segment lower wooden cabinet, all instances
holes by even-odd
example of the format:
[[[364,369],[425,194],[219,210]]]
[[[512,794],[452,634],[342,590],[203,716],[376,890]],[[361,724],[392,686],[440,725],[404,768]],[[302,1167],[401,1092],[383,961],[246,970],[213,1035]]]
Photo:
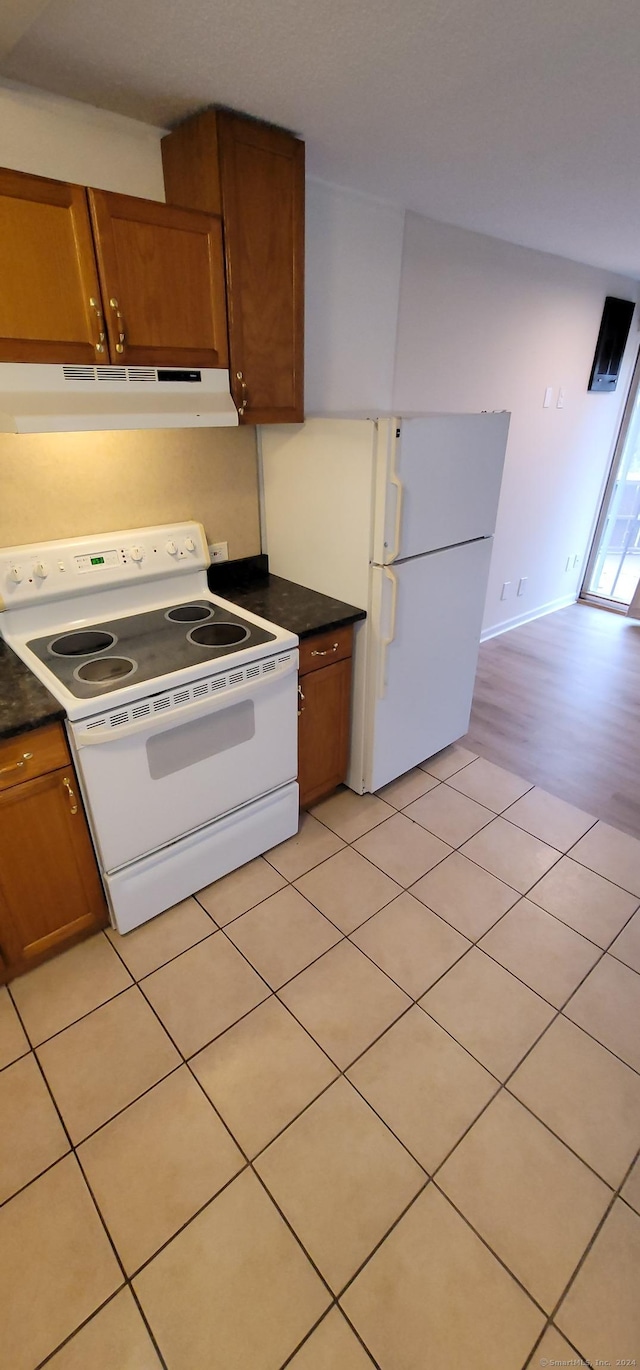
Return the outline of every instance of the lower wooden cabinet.
[[[348,762],[350,732],[352,653],[353,628],[349,627],[332,634],[324,634],[303,640],[300,650],[299,708],[299,767],[300,807],[306,808],[332,792],[345,780]]]
[[[89,931],[107,924],[107,909],[73,766],[69,763],[33,778],[12,783],[0,793],[0,975],[7,980]],[[35,758],[40,754],[60,759],[61,748],[68,757],[62,729],[46,729],[48,735],[58,732],[59,738],[49,736],[46,749],[40,744],[46,730],[25,735],[19,740]]]

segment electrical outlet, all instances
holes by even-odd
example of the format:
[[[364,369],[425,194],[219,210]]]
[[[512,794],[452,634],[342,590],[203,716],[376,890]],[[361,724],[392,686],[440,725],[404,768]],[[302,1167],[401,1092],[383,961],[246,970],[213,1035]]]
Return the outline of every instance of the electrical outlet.
[[[519,597],[523,595],[525,591],[526,585],[529,577],[521,577],[518,584],[517,595]]]
[[[573,558],[573,568],[576,569],[580,566],[580,554],[575,554]]]
[[[224,541],[208,545],[210,559],[212,564],[229,560],[228,546],[228,542]]]
[[[508,581],[503,583],[502,589],[500,597],[501,601],[507,600],[511,586],[511,582]]]
[[[556,405],[557,409],[563,409],[565,404],[565,390],[561,386],[558,392],[557,403]]]

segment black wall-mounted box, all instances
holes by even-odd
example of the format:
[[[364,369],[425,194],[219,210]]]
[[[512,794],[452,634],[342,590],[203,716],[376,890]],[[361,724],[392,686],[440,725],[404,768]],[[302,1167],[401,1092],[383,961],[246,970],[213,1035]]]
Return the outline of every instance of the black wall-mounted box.
[[[615,391],[635,306],[632,301],[606,296],[588,387],[589,391],[609,393]]]

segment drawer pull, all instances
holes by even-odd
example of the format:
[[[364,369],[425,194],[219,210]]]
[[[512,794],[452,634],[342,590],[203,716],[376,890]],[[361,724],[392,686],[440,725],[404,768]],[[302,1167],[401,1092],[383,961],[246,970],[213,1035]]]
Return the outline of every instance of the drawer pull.
[[[298,709],[298,718],[304,711],[304,707],[305,697],[300,684],[298,686],[298,693],[300,705]]]
[[[69,800],[71,814],[73,815],[77,814],[78,810],[75,794],[72,788],[70,780],[66,777],[63,780],[63,785],[67,791]]]
[[[33,753],[29,752],[25,752],[20,760],[8,766],[6,766],[0,769],[0,776],[20,769],[24,767],[25,763],[33,757]]]
[[[339,644],[336,640],[331,648],[323,650],[312,649],[310,655],[313,657],[322,657],[333,654],[339,649]]]

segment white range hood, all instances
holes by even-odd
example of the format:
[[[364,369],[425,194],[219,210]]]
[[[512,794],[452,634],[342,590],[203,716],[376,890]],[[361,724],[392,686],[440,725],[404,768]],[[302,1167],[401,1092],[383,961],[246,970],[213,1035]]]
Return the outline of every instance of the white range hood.
[[[0,363],[0,431],[12,433],[34,433],[233,426],[238,424],[238,414],[230,393],[228,371],[220,369],[134,366],[112,366]]]

